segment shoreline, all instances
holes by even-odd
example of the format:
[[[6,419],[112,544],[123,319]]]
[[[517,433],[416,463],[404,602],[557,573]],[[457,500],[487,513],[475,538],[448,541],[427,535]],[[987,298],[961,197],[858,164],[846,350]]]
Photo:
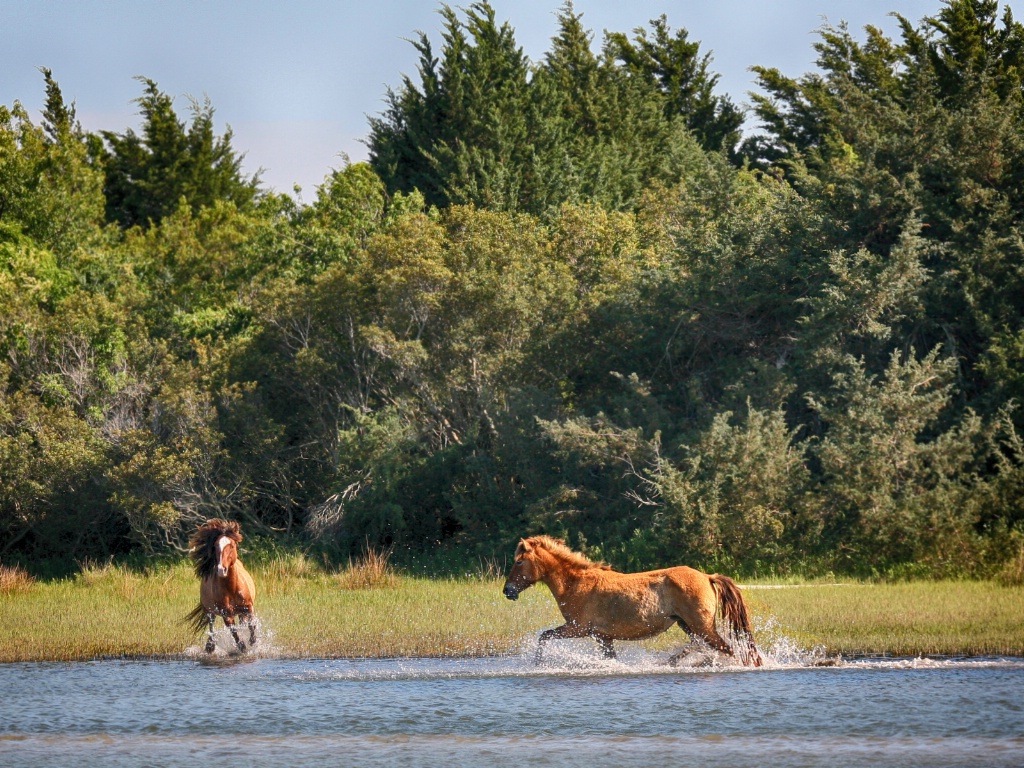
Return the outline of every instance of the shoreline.
[[[343,574],[271,564],[253,569],[258,591],[256,612],[275,657],[304,659],[479,658],[522,654],[539,632],[563,622],[546,587],[530,588],[513,604],[501,594],[501,579],[486,576],[438,580],[395,574],[379,582],[352,587]],[[818,657],[963,658],[1003,657],[1024,659],[1024,588],[987,581],[912,582],[892,583],[752,583],[743,587],[753,621],[755,640],[763,650],[814,652]],[[97,568],[58,582],[37,582],[24,589],[0,594],[0,663],[117,660],[180,660],[201,641],[179,622],[195,606],[199,584],[186,564],[139,573],[115,566]],[[687,634],[674,628],[652,640],[623,644],[659,653],[686,644]]]
[[[521,657],[519,653],[497,654],[455,653],[445,654],[356,656],[336,655],[317,655],[311,656],[278,651],[268,654],[215,654],[208,656],[185,652],[142,655],[109,655],[75,658],[42,658],[26,660],[0,660],[2,666],[23,664],[34,665],[120,662],[135,663],[194,662],[198,664],[215,666],[270,661],[334,662],[345,661],[356,663],[419,661],[502,660]],[[946,663],[1024,663],[1024,654],[934,654],[902,655],[873,652],[844,654],[802,664],[780,663],[777,667],[767,666],[759,669],[766,671],[785,667],[812,668],[830,668],[865,662],[913,662],[918,661]],[[595,662],[601,661],[595,653]]]

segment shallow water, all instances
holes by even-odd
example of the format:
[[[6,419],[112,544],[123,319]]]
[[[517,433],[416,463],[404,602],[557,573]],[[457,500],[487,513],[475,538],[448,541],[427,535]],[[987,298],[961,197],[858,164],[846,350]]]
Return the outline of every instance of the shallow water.
[[[538,667],[529,655],[484,659],[355,661],[277,659],[270,655],[206,661],[200,655],[173,661],[115,661],[0,665],[0,765],[191,766],[228,760],[254,765],[437,766],[448,768],[515,762],[532,766],[769,765],[774,766],[1024,766],[1024,659],[858,659],[830,667],[813,666],[816,658],[775,652],[761,669],[719,664],[678,668],[664,666],[664,655],[626,649],[618,661],[603,661],[591,645],[564,643]]]

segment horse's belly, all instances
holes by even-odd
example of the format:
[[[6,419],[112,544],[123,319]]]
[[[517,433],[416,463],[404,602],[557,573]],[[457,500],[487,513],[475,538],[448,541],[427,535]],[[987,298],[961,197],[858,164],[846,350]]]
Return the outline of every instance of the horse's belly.
[[[670,620],[656,619],[636,624],[622,624],[615,627],[609,634],[613,639],[622,640],[641,640],[654,637],[668,630],[675,623]]]
[[[660,601],[655,594],[649,593],[639,596],[610,595],[604,602],[604,610],[600,612],[600,616],[595,616],[592,624],[597,631],[619,640],[638,640],[653,637],[666,631],[675,623],[674,619],[667,616],[660,605]]]

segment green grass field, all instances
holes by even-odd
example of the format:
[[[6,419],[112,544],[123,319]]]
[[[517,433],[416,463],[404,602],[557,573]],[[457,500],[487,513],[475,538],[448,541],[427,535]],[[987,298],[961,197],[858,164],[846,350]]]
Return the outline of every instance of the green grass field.
[[[997,655],[1024,656],[1024,588],[985,581],[914,581],[893,583],[854,583],[832,586],[821,584],[779,589],[749,589],[746,593],[756,616],[774,617],[783,633],[805,646],[823,645],[831,652],[845,655],[880,654],[904,656],[937,654],[958,656]]]
[[[288,657],[475,656],[518,652],[529,645],[539,630],[561,623],[553,600],[543,585],[529,590],[514,604],[501,595],[501,578],[488,577],[441,580],[395,575],[383,563],[367,569],[362,563],[332,574],[299,555],[277,559],[252,570],[258,586],[257,611],[273,653]],[[1024,588],[966,581],[787,585],[750,583],[746,590],[760,644],[767,648],[782,637],[804,649],[823,648],[830,654],[949,655],[1024,655]],[[49,581],[0,577],[0,662],[87,659],[114,657],[177,657],[202,643],[178,621],[198,602],[198,582],[186,563],[140,573],[118,566],[87,567],[73,579]],[[670,649],[685,643],[685,634],[673,630],[646,645],[654,649]]]

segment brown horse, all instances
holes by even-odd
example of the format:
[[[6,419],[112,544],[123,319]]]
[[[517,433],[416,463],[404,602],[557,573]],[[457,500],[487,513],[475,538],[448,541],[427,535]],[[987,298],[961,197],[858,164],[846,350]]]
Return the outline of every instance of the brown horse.
[[[200,580],[200,604],[183,619],[198,633],[207,628],[209,633],[205,651],[211,654],[215,647],[214,636],[214,616],[220,616],[234,639],[239,652],[246,651],[246,644],[239,636],[235,623],[236,619],[249,626],[249,645],[254,646],[257,641],[254,610],[255,586],[252,578],[238,558],[238,545],[242,540],[239,523],[211,518],[193,533],[189,542],[196,573]]]
[[[653,637],[677,624],[695,640],[702,640],[716,650],[731,655],[734,649],[717,632],[714,619],[719,612],[729,627],[730,636],[742,642],[740,656],[744,664],[761,665],[761,657],[754,643],[746,605],[733,579],[717,574],[711,575],[683,566],[639,573],[622,574],[603,563],[596,563],[569,548],[560,540],[547,536],[534,536],[520,541],[515,552],[515,561],[502,591],[508,599],[515,600],[523,590],[540,581],[548,586],[565,620],[562,626],[541,632],[537,653],[539,663],[545,645],[550,639],[594,637],[608,658],[615,658],[613,640],[638,640]],[[685,651],[671,657],[670,663],[677,663]]]

